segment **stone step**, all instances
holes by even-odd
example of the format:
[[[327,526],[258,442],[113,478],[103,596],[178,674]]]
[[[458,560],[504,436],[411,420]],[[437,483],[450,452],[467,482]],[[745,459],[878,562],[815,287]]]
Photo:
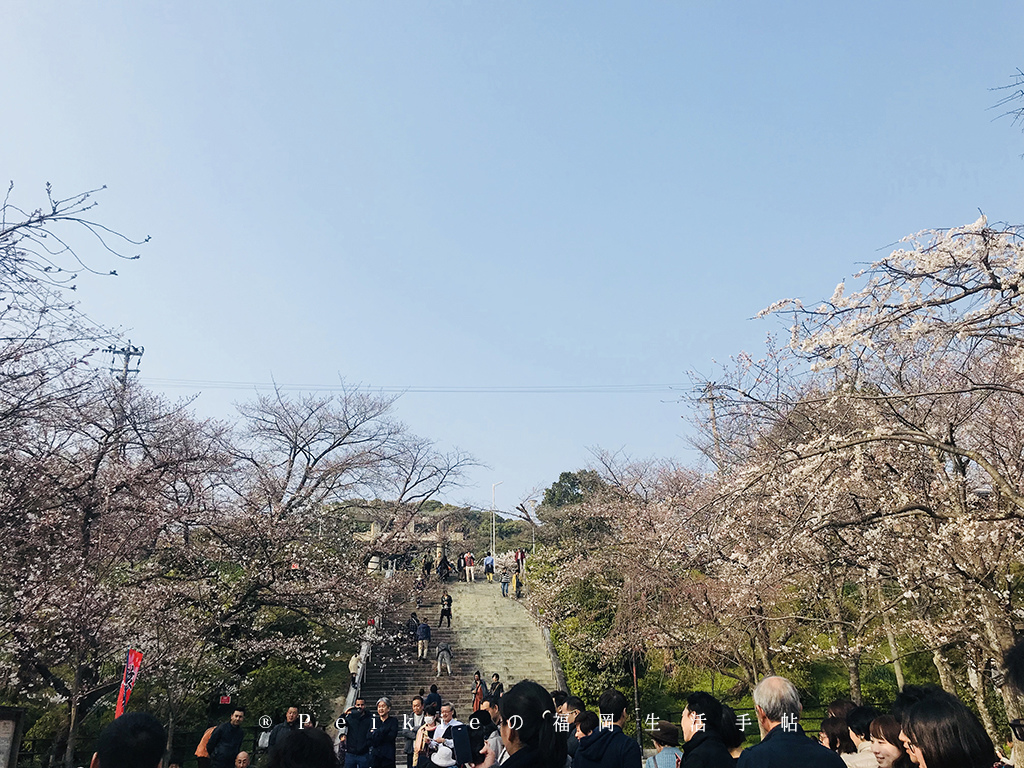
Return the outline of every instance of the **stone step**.
[[[374,649],[362,692],[369,705],[382,695],[390,696],[396,714],[408,713],[412,697],[436,682],[443,698],[453,702],[460,713],[465,713],[471,705],[473,673],[479,671],[487,685],[496,671],[507,688],[522,679],[533,679],[550,689],[553,684],[551,664],[541,632],[524,606],[513,600],[500,597],[500,585],[481,582],[449,584],[448,589],[453,598],[453,619],[451,627],[431,625],[432,635],[426,661],[416,659],[416,647],[404,630],[404,621],[413,609],[412,605],[385,620],[383,629],[394,636],[394,641]],[[452,675],[437,675],[435,650],[439,642],[448,642],[453,648]],[[439,588],[433,585],[416,614],[430,622],[439,615]]]

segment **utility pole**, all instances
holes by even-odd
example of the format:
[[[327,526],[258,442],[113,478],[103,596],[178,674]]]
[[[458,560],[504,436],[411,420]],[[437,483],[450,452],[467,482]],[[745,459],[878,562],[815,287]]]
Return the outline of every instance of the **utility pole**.
[[[715,457],[714,459],[716,466],[720,473],[723,471],[723,461],[721,449],[720,435],[718,430],[716,409],[715,406],[716,396],[714,392],[715,382],[709,382],[704,386],[702,395],[697,402],[708,402],[714,446]]]
[[[145,348],[133,346],[129,340],[126,346],[119,348],[113,345],[109,346],[105,351],[112,354],[112,366],[119,355],[124,359],[121,368],[110,367],[110,373],[119,374],[117,380],[120,385],[117,394],[117,403],[115,413],[115,433],[120,434],[127,420],[126,411],[126,397],[129,373],[139,373],[139,368],[131,368],[131,357],[137,357],[141,359]],[[121,448],[122,457],[124,454],[124,446],[122,443]]]
[[[145,348],[133,346],[130,339],[125,347],[119,348],[112,345],[108,347],[105,351],[111,353],[114,359],[120,355],[123,359],[123,366],[119,369],[114,367],[110,368],[110,373],[120,373],[119,380],[122,390],[123,391],[127,386],[128,377],[129,373],[138,373],[139,369],[130,367],[132,357],[137,357],[141,359]]]

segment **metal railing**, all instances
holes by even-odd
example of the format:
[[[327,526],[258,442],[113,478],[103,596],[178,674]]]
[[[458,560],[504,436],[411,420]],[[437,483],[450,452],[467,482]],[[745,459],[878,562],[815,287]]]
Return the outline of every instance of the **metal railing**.
[[[568,688],[563,668],[551,638],[550,630],[544,623],[536,606],[520,601],[527,609],[534,622],[540,629],[543,636],[556,690],[568,691]],[[524,578],[523,585],[524,597],[529,597],[529,585]]]
[[[358,662],[354,680],[350,680],[350,685],[342,712],[352,707],[362,688],[367,668],[371,658],[373,644],[377,639],[377,629],[382,626],[383,616],[383,611],[379,610],[372,624],[368,623],[360,649]],[[380,563],[378,567],[383,573],[385,579],[394,577],[396,569],[396,560],[392,559],[384,563]]]

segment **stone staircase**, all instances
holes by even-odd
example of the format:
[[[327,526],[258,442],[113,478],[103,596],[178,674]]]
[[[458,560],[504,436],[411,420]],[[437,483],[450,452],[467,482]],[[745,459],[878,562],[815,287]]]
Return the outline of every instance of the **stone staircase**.
[[[440,610],[440,587],[433,581],[417,614],[428,621],[432,632],[428,661],[416,660],[416,646],[411,640],[375,647],[362,688],[367,710],[373,712],[378,697],[389,696],[401,726],[403,713],[411,712],[411,699],[422,690],[429,692],[430,685],[436,683],[442,699],[453,703],[459,716],[468,717],[471,711],[473,673],[480,670],[484,683],[489,686],[492,673],[498,673],[507,691],[515,682],[530,678],[550,690],[554,687],[554,677],[543,634],[525,607],[513,598],[502,598],[500,584],[480,580],[470,583],[453,582],[445,585],[453,599],[451,628],[437,626]],[[437,678],[436,649],[438,642],[448,642],[453,649],[452,674],[449,678],[445,671]],[[411,603],[400,615],[385,618],[386,625],[402,626],[415,607]]]

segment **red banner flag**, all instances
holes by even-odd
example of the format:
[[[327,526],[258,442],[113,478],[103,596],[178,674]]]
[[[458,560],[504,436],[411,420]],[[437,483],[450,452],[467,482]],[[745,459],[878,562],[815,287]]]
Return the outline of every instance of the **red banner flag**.
[[[118,696],[115,714],[115,719],[121,716],[130,697],[132,690],[137,679],[143,656],[141,651],[130,649],[128,653],[123,676]]]

